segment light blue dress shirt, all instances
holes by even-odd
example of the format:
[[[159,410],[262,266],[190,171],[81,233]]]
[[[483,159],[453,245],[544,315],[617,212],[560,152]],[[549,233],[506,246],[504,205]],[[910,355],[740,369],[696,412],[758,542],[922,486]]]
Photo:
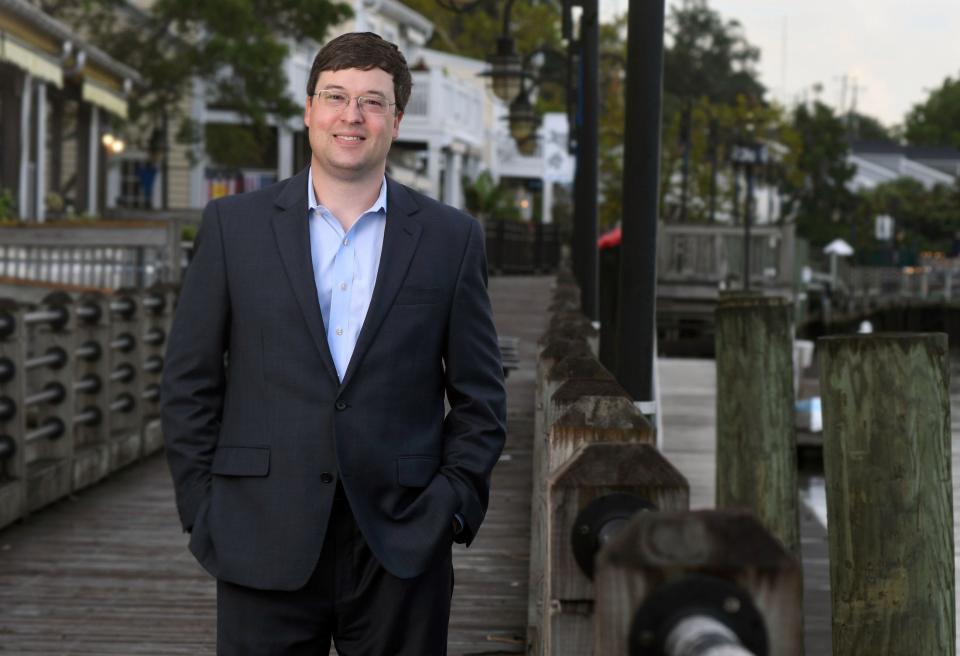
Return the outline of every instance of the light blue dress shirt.
[[[363,213],[347,233],[327,208],[319,204],[314,193],[311,169],[308,181],[309,230],[312,262],[319,302],[331,354],[339,377],[342,381],[351,358],[374,291],[382,249],[387,210],[386,178],[382,181],[379,196],[371,207]]]

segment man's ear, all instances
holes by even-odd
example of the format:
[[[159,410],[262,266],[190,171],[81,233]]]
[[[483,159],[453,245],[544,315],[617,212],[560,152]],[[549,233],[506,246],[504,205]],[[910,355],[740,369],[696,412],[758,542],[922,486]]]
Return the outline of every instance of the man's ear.
[[[312,106],[312,96],[307,96],[305,100],[304,116],[303,118],[305,127],[309,128],[310,120],[310,113]]]
[[[394,117],[392,139],[395,140],[399,137],[399,126],[402,118],[404,114],[402,111],[398,111]]]

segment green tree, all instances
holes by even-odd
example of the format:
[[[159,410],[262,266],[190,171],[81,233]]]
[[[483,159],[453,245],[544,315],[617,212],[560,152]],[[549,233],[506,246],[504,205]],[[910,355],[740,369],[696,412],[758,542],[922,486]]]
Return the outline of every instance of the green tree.
[[[935,146],[950,146],[960,149],[960,78],[947,77],[939,88],[932,91],[925,101],[914,106],[906,116],[904,128],[904,135],[909,144]]]
[[[157,129],[164,133],[175,120],[183,118],[183,98],[189,97],[193,79],[205,80],[211,104],[237,111],[255,127],[265,127],[269,115],[290,117],[303,109],[299,102],[287,96],[287,80],[282,67],[289,53],[286,40],[322,39],[328,28],[350,15],[348,4],[326,0],[232,0],[228,2],[199,2],[195,0],[157,0],[144,12],[121,0],[38,0],[41,9],[67,22],[113,57],[131,66],[143,76],[143,84],[130,97],[130,119],[141,126],[145,141]],[[197,136],[196,128],[187,124],[181,135],[184,139]]]
[[[903,177],[877,185],[874,189],[860,193],[860,198],[870,217],[885,214],[893,217],[896,223],[897,239],[899,244],[915,251],[931,250],[940,251],[950,251],[955,234],[960,230],[960,183],[951,186],[937,185],[928,190],[918,180]]]
[[[520,220],[519,211],[508,192],[503,186],[496,183],[488,171],[484,171],[472,182],[466,176],[463,180],[463,191],[466,208],[468,212],[482,221],[505,219],[514,220]]]
[[[760,50],[747,41],[739,22],[735,20],[725,21],[720,14],[708,6],[707,0],[684,0],[681,4],[672,6],[666,24],[667,45],[664,54],[664,91],[672,100],[705,97],[715,103],[734,104],[739,95],[760,101],[766,90],[757,78],[756,66],[760,58]]]
[[[856,206],[854,197],[847,187],[854,175],[856,169],[846,161],[849,150],[844,122],[826,104],[816,101],[811,106],[798,105],[793,112],[793,128],[797,140],[791,146],[796,152],[796,173],[784,180],[782,186],[789,214],[795,212],[799,234],[816,246],[822,245],[837,237],[847,237],[850,232],[850,221]]]
[[[847,126],[847,130],[852,140],[878,141],[889,141],[893,139],[893,135],[891,131],[878,120],[877,118],[857,112],[851,112],[843,118]]]

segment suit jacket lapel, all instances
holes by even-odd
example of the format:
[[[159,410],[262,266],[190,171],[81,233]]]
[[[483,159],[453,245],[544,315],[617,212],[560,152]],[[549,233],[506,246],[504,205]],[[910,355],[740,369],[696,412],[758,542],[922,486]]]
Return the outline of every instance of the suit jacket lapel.
[[[387,177],[387,215],[379,268],[372,298],[340,389],[348,384],[370,346],[403,283],[420,238],[422,227],[413,216],[420,208],[404,187]]]
[[[289,180],[275,200],[278,210],[274,215],[272,223],[280,254],[290,283],[300,307],[306,324],[314,340],[326,368],[335,381],[339,380],[327,341],[320,309],[311,255],[307,200],[307,178],[309,169],[305,169]]]

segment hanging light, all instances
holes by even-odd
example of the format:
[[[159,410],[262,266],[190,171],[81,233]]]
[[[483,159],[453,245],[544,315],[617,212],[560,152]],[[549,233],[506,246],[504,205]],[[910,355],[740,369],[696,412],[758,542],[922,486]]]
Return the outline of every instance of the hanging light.
[[[532,156],[536,154],[538,143],[536,136],[532,136],[517,143],[517,148],[520,153],[525,156]]]
[[[530,101],[527,93],[523,90],[511,104],[508,119],[511,136],[517,143],[519,147],[525,140],[536,139],[535,134],[540,124],[540,119]]]
[[[497,41],[497,49],[496,53],[486,58],[491,68],[479,74],[483,76],[490,77],[494,94],[506,103],[512,103],[522,89],[522,82],[524,75],[522,58],[516,53],[513,37],[508,36],[500,36]]]

